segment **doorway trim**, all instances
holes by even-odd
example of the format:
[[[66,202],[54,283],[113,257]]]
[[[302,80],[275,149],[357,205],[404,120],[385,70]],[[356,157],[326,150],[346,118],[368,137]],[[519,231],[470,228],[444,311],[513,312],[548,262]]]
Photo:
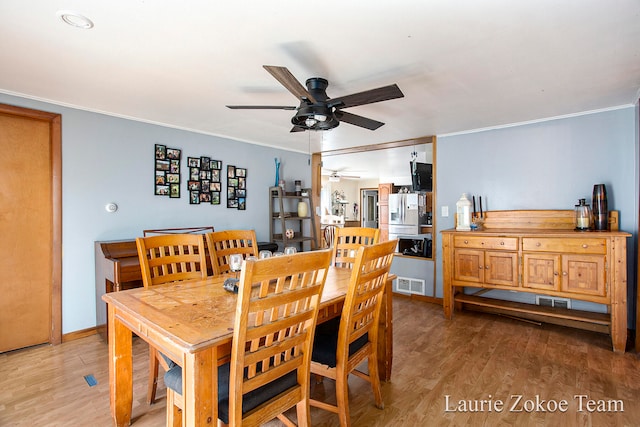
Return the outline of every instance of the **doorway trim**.
[[[312,201],[317,210],[316,214],[319,215],[320,195],[322,185],[321,174],[323,156],[330,156],[357,153],[401,147],[433,143],[437,140],[435,136],[425,136],[411,139],[396,141],[339,149],[316,152],[312,154],[311,168],[312,186]],[[320,221],[315,221],[316,227],[316,235],[319,236],[321,227]],[[433,188],[436,188],[435,178],[436,174],[434,165],[433,175],[434,177]],[[433,144],[434,150],[433,156],[435,160],[435,144]],[[433,204],[435,205],[435,194]],[[435,222],[433,226],[435,228]]]
[[[49,343],[56,345],[61,343],[62,339],[62,211],[62,167],[61,144],[61,114],[47,112],[4,104],[0,104],[0,114],[38,120],[48,123],[49,127],[51,166],[51,177],[52,235],[50,236],[52,244],[51,299],[51,313],[49,337]]]

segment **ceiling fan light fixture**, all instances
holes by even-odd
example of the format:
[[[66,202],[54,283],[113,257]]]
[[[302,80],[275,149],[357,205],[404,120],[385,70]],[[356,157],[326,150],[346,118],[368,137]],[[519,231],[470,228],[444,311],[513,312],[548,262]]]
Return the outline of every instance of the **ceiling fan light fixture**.
[[[329,177],[329,181],[332,182],[338,182],[340,181],[340,177],[334,174],[335,175],[330,175]]]
[[[293,125],[303,128],[306,130],[329,130],[339,126],[339,121],[333,113],[333,109],[324,105],[315,104],[309,105],[303,102],[299,108],[298,111],[291,121]]]

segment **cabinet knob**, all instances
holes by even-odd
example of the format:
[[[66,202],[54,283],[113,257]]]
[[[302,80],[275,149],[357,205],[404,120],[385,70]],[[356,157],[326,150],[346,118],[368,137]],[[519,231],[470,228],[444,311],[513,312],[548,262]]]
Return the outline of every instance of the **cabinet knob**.
[[[488,270],[489,269],[489,265],[485,266],[485,269]]]
[[[503,240],[502,242],[501,240],[500,245],[504,246],[504,244],[505,244]]]
[[[587,244],[583,244],[582,247],[586,249],[587,247],[588,249],[588,245]]]
[[[464,243],[467,244],[468,244],[468,240],[464,240]]]
[[[563,271],[563,276],[567,276],[567,272],[565,271]]]
[[[541,245],[540,241],[539,243],[538,241],[536,244],[537,247],[540,247]]]
[[[558,272],[554,272],[554,276],[559,276]]]

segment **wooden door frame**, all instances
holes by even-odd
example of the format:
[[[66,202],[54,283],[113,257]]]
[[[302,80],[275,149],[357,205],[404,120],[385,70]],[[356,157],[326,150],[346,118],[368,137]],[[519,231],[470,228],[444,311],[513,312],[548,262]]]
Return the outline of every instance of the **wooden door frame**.
[[[640,266],[640,237],[636,236],[636,254],[637,258],[636,267],[636,310],[635,338],[635,351],[640,354],[640,275],[638,271],[638,266]],[[637,173],[640,166],[640,132],[636,131],[636,154],[637,156],[635,169]],[[635,104],[636,120],[636,129],[640,129],[640,99],[638,99]],[[640,231],[640,202],[637,207],[638,209],[638,228]],[[640,180],[636,182],[637,188],[640,188]],[[640,200],[640,190],[636,201]]]
[[[49,343],[56,345],[61,343],[62,339],[62,221],[62,167],[61,144],[61,114],[47,112],[4,104],[0,104],[0,114],[43,121],[49,124],[51,171],[51,181],[52,231],[51,240],[52,244],[51,299],[51,314],[49,336]]]
[[[322,184],[321,176],[322,160],[322,156],[330,156],[357,153],[380,150],[425,144],[432,144],[434,162],[433,171],[433,189],[437,188],[435,183],[436,171],[435,158],[436,140],[436,136],[426,136],[412,139],[389,142],[370,145],[361,146],[318,152],[312,154],[311,174],[312,180],[312,193],[313,205],[318,210],[314,213],[319,215],[320,199],[320,195]],[[321,236],[321,221],[315,221],[316,229],[316,236]],[[436,230],[435,225],[436,215],[433,215],[433,230]],[[434,190],[433,203],[435,207],[435,192]],[[434,287],[435,285],[435,269],[434,267]]]

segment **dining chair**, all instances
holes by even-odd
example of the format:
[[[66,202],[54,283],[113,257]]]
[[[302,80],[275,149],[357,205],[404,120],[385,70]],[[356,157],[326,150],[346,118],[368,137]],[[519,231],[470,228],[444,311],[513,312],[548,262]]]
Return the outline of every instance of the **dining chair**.
[[[164,234],[136,238],[136,243],[141,269],[143,285],[147,287],[166,283],[205,278],[207,274],[207,262],[204,243],[204,236],[200,234]],[[159,365],[167,372],[174,364],[170,359],[157,351],[154,347],[149,346],[149,377],[147,399],[149,404],[155,403]]]
[[[333,247],[333,264],[337,267],[343,267],[352,268],[354,263],[357,252],[360,247],[376,244],[379,240],[380,231],[379,229],[364,227],[344,227],[335,229],[335,235]]]
[[[249,256],[253,256],[258,257],[258,247],[255,230],[226,230],[222,231],[212,232],[206,234],[206,240],[213,271],[215,275],[227,273],[231,271],[229,264],[229,256],[233,254],[241,254],[245,259]]]
[[[323,235],[326,249],[327,248],[333,248],[333,246],[335,238],[335,231],[337,227],[334,225],[327,225],[323,231]]]
[[[235,317],[230,361],[218,367],[218,411],[220,421],[231,426],[257,426],[277,417],[287,425],[295,425],[282,413],[296,405],[298,426],[310,425],[309,395],[310,387],[310,364],[311,350],[320,299],[331,260],[331,251],[321,250],[255,260],[245,260],[241,274]],[[180,414],[179,409],[183,407],[182,394],[182,368],[176,365],[165,374],[167,389],[167,426],[179,425]]]
[[[326,377],[335,380],[336,406],[311,398],[310,405],[339,414],[340,427],[350,426],[348,395],[348,375],[353,374],[371,383],[376,406],[381,409],[384,407],[378,369],[378,327],[381,307],[387,279],[397,242],[393,240],[369,246],[361,246],[356,256],[341,316],[318,325],[316,329],[312,353],[311,372],[317,376]],[[367,359],[368,374],[355,369]]]

